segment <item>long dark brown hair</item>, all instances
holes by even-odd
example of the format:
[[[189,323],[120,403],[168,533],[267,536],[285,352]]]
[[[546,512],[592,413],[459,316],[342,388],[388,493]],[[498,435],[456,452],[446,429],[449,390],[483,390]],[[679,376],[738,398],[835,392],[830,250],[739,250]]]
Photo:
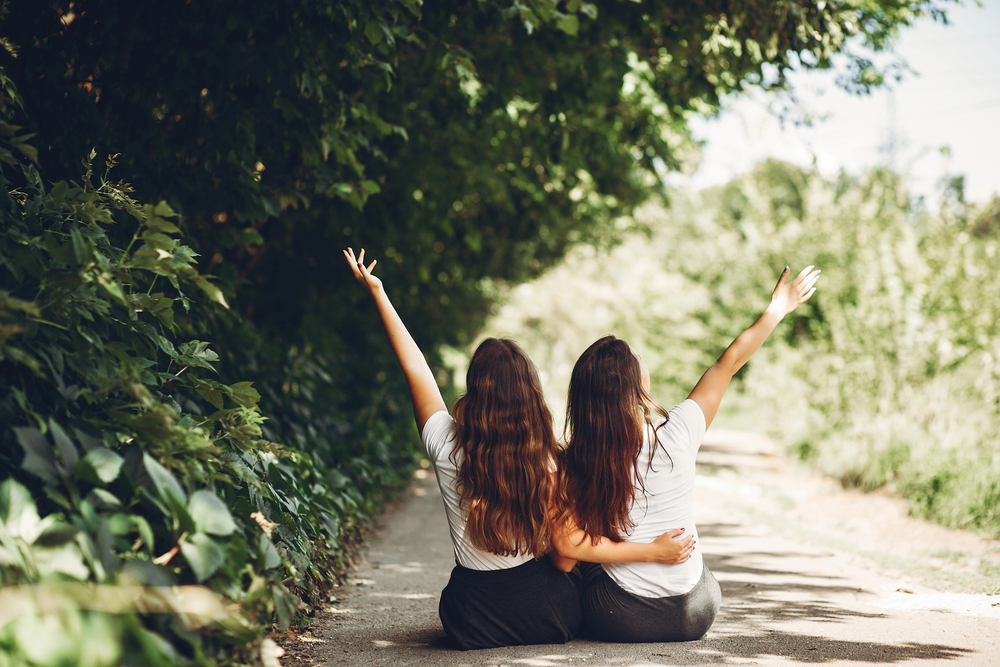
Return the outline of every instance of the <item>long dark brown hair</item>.
[[[642,385],[642,371],[639,359],[627,343],[612,336],[606,336],[592,344],[580,357],[573,368],[569,387],[566,427],[566,448],[561,453],[559,461],[561,511],[563,516],[572,515],[579,528],[591,535],[595,542],[602,535],[618,542],[635,526],[629,515],[637,484],[644,490],[639,465],[652,466],[652,449],[649,461],[639,463],[645,432],[654,412],[665,418],[668,413],[653,401]]]
[[[458,467],[458,485],[462,505],[467,514],[467,531],[473,545],[481,550],[504,556],[530,553],[537,558],[546,552],[551,540],[551,519],[547,511],[551,491],[550,468],[558,449],[553,431],[551,414],[544,400],[536,368],[518,345],[511,340],[488,338],[479,345],[470,362],[467,375],[467,391],[454,408],[457,446],[464,456]]]

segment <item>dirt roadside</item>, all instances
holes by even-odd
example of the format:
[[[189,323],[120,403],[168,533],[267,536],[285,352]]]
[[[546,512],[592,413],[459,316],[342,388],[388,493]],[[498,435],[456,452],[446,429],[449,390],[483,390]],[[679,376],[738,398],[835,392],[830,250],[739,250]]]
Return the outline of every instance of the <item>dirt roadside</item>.
[[[1000,543],[967,532],[951,530],[906,517],[905,503],[886,496],[845,492],[832,483],[792,468],[779,457],[766,437],[716,430],[708,435],[700,453],[696,512],[703,554],[723,588],[723,607],[715,624],[704,640],[680,644],[605,644],[578,639],[564,645],[517,647],[462,653],[438,647],[443,633],[437,615],[438,594],[445,585],[454,561],[440,497],[432,474],[421,471],[399,505],[385,516],[360,567],[307,631],[284,638],[284,667],[351,665],[533,666],[568,665],[661,665],[822,663],[829,665],[888,664],[941,659],[963,665],[1000,665]]]

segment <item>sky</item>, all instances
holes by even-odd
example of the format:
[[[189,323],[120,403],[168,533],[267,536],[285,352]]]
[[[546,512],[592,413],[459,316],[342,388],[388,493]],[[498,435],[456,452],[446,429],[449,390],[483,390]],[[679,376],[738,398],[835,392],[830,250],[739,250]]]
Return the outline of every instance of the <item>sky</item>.
[[[769,156],[806,166],[814,164],[825,175],[835,175],[841,168],[855,175],[874,165],[892,163],[897,170],[908,174],[912,195],[924,196],[930,205],[937,200],[937,185],[945,174],[966,176],[966,199],[979,202],[1000,194],[1000,0],[983,0],[981,8],[969,2],[949,9],[949,26],[926,19],[901,32],[894,52],[914,70],[901,82],[867,96],[856,96],[836,88],[832,72],[798,72],[791,77],[796,93],[811,114],[820,118],[810,127],[782,124],[769,109],[771,97],[759,92],[727,99],[719,118],[693,118],[690,124],[694,137],[705,142],[700,165],[695,172],[674,182],[699,188],[723,183]],[[950,155],[941,151],[947,145]]]

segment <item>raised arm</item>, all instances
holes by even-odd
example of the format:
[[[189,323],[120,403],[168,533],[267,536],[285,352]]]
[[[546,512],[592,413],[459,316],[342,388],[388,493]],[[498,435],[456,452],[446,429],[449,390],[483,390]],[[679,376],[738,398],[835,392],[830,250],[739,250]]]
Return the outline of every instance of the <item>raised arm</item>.
[[[368,267],[364,265],[364,248],[356,259],[352,249],[348,248],[344,254],[357,280],[374,299],[388,339],[407,380],[413,404],[414,415],[418,428],[421,432],[428,418],[437,412],[447,409],[429,365],[393,307],[384,290],[381,280],[370,273],[378,261],[374,259]]]
[[[772,294],[772,301],[762,315],[747,329],[734,340],[714,365],[707,370],[688,397],[698,403],[704,414],[707,427],[713,421],[725,391],[732,377],[760,347],[784,317],[810,298],[815,291],[820,272],[811,265],[803,269],[792,281],[788,282],[790,271],[786,265]]]

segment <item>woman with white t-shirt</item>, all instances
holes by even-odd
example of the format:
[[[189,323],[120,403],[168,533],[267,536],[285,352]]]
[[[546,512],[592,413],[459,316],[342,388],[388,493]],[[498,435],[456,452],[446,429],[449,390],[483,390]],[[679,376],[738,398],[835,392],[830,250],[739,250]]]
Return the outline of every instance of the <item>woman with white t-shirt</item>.
[[[578,572],[575,578],[557,569],[545,555],[551,546],[552,526],[549,503],[556,482],[553,467],[557,452],[550,413],[545,403],[534,366],[514,342],[496,339],[484,340],[470,360],[466,394],[455,406],[453,418],[447,411],[430,367],[392,306],[379,279],[370,273],[376,264],[364,265],[364,250],[356,257],[350,248],[343,252],[357,280],[375,300],[388,339],[408,381],[416,422],[442,494],[457,562],[438,608],[443,627],[455,646],[462,650],[524,644],[562,643],[576,636],[582,622]],[[690,557],[694,543],[672,539],[683,531],[673,529],[650,544],[617,543],[600,539],[580,539],[575,547],[566,547],[566,555],[593,562],[681,562]]]
[[[668,413],[650,398],[649,372],[628,344],[610,335],[597,341],[582,354],[571,374],[567,412],[568,443],[559,460],[561,511],[560,520],[572,530],[555,531],[554,545],[561,557],[556,562],[562,570],[572,568],[576,561],[569,551],[588,535],[603,535],[615,540],[647,542],[667,530],[683,528],[697,542],[694,514],[695,459],[705,431],[713,419],[730,380],[774,330],[781,319],[813,295],[820,272],[809,265],[791,283],[787,266],[772,293],[771,303],[755,323],[734,340],[717,362],[704,374],[688,398]],[[625,642],[691,641],[701,638],[713,623],[721,603],[720,585],[705,565],[699,549],[691,558],[677,564],[623,563],[584,566],[583,603],[586,627],[594,639]]]

